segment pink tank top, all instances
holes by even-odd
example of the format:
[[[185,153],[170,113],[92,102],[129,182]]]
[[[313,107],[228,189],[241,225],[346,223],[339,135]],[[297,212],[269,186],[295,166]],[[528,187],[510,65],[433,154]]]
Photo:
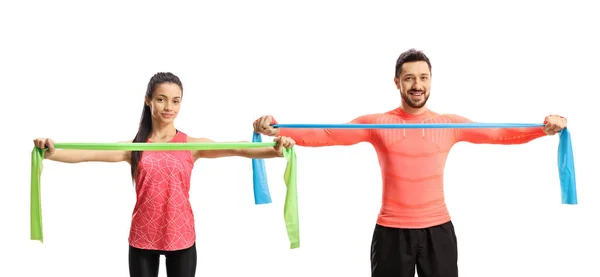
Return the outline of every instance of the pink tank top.
[[[138,165],[139,174],[136,178],[136,202],[133,213],[129,237],[129,244],[137,248],[169,251],[190,248],[196,240],[194,218],[189,199],[190,180],[194,162],[191,151],[144,151]],[[187,142],[187,135],[179,131],[169,142]]]

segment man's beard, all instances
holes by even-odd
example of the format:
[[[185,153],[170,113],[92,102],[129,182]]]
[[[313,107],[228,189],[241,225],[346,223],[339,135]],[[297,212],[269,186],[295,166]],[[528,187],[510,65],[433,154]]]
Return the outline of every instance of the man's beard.
[[[415,102],[410,98],[410,94],[408,93],[401,93],[401,96],[403,100],[409,107],[417,109],[420,108],[424,107],[428,100],[429,96],[429,95],[424,92],[423,93],[424,100],[417,100],[420,102]]]

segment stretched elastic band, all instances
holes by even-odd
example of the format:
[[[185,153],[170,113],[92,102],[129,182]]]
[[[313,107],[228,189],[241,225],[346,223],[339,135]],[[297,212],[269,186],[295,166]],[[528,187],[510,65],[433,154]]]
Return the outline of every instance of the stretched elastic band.
[[[517,123],[451,123],[443,124],[439,123],[403,124],[351,124],[346,123],[342,124],[273,124],[272,126],[276,128],[311,128],[316,129],[320,128],[335,129],[411,129],[436,128],[513,128],[536,127],[543,127],[545,124]],[[578,204],[577,195],[575,170],[572,147],[569,130],[566,128],[559,132],[560,138],[558,149],[558,171],[560,180],[562,204]],[[259,167],[256,171],[260,172],[265,169]]]
[[[317,128],[338,129],[412,129],[435,128],[445,129],[450,128],[506,128],[539,127],[543,127],[545,124],[515,123],[421,123],[417,124],[409,123],[404,124],[273,124],[273,128],[312,128],[319,129]]]
[[[230,149],[251,148],[272,147],[277,144],[274,142],[265,142],[243,143],[234,142],[230,143],[57,143],[53,146],[57,149],[101,150],[142,151],[158,151],[165,150],[169,151],[184,150],[209,150]],[[30,214],[30,232],[31,240],[37,240],[43,243],[43,231],[40,187],[45,149],[34,147],[31,153],[31,196],[30,203],[31,207]],[[299,237],[297,228],[298,224],[298,218],[292,212],[297,209],[297,201],[294,191],[287,193],[284,208],[285,220],[292,248],[299,248]],[[288,149],[284,148],[283,152],[287,162],[284,178],[288,190],[296,190],[296,156],[293,148]],[[270,196],[267,186],[266,190],[254,189],[255,197],[255,203],[270,203]]]

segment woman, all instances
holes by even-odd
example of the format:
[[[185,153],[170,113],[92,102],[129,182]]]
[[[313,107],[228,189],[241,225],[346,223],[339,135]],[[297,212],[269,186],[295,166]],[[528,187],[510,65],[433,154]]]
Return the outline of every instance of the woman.
[[[200,158],[213,158],[237,156],[249,158],[270,158],[283,156],[282,147],[289,148],[296,144],[292,139],[285,137],[277,137],[275,147],[225,150],[173,151],[144,151],[55,150],[51,139],[39,138],[34,140],[36,147],[47,148],[45,159],[67,163],[90,162],[117,162],[126,161],[131,164],[131,175],[136,185],[137,198],[133,213],[129,237],[129,260],[130,276],[135,277],[158,276],[160,254],[166,256],[166,270],[169,277],[190,277],[195,275],[196,267],[195,228],[193,214],[189,200],[190,177],[195,161]],[[132,142],[214,142],[210,139],[190,137],[175,128],[174,121],[180,111],[183,89],[180,79],[172,73],[157,73],[149,80],[139,130]]]

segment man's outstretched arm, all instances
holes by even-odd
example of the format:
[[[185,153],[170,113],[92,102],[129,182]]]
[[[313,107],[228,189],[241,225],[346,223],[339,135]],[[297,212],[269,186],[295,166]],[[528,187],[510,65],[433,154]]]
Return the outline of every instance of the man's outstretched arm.
[[[370,129],[326,129],[312,128],[308,129],[298,128],[275,128],[271,125],[278,124],[273,116],[267,115],[259,118],[253,122],[254,132],[270,136],[285,136],[291,138],[300,146],[316,147],[329,146],[347,146],[369,141],[371,133]],[[376,115],[365,115],[348,122],[352,124],[370,124]]]
[[[503,144],[507,145],[512,144],[523,144],[531,141],[535,139],[549,135],[553,135],[566,128],[566,118],[555,115],[550,115],[545,118],[544,122],[545,126],[541,127],[506,128],[474,128],[470,129],[466,128],[462,128],[456,129],[457,141],[462,141],[479,144]],[[473,123],[473,121],[461,116],[455,115],[450,116],[455,120],[456,123]]]

